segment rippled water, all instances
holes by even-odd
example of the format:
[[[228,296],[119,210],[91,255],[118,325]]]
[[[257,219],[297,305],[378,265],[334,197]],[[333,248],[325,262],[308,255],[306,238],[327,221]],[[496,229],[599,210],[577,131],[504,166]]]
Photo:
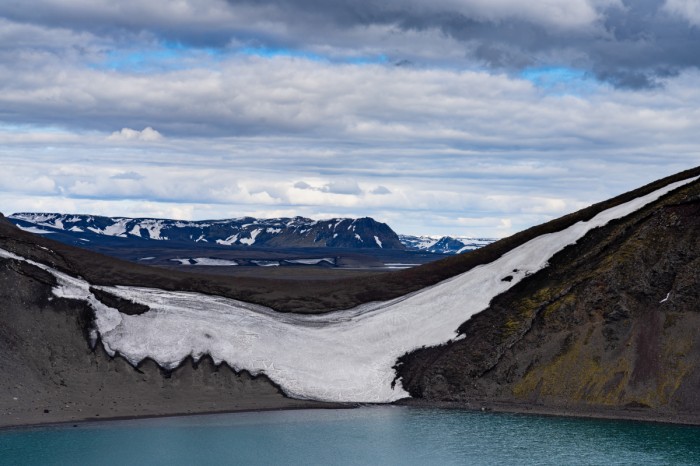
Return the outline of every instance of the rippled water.
[[[369,407],[343,410],[310,410],[245,413],[92,423],[45,428],[34,428],[0,431],[0,464],[83,464],[121,465],[152,464],[185,465],[228,464],[282,464],[287,465],[332,464],[417,464],[518,464],[553,465],[576,464],[624,465],[657,464],[700,464],[700,428],[636,422],[577,419],[400,407]]]

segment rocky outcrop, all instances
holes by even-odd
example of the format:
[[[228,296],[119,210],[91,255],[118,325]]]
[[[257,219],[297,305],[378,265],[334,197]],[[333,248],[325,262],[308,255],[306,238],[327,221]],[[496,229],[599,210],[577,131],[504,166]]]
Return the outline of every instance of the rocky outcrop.
[[[463,339],[444,346],[423,349],[403,357],[398,367],[405,388],[415,397],[427,400],[468,403],[476,400],[566,408],[598,409],[627,407],[661,413],[700,413],[700,248],[700,183],[695,182],[627,217],[592,231],[576,244],[568,247],[555,256],[548,267],[532,275],[492,301],[489,308],[463,324],[459,330]]]

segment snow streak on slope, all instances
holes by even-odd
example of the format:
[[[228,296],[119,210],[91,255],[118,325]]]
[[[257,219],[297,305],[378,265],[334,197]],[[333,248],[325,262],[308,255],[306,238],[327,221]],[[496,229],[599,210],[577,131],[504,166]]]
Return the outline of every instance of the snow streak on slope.
[[[52,234],[53,232],[51,231],[43,230],[39,228],[35,227],[28,227],[18,226],[18,228],[24,231],[36,234]]]
[[[150,311],[140,315],[125,315],[98,302],[90,292],[88,283],[40,265],[57,277],[59,284],[54,290],[55,295],[86,300],[95,309],[97,330],[108,353],[118,352],[134,364],[149,356],[165,368],[176,368],[189,354],[196,359],[209,353],[216,362],[225,361],[237,370],[245,369],[254,374],[264,373],[292,397],[334,401],[389,402],[409,395],[399,384],[392,388],[393,367],[397,359],[406,352],[424,346],[438,345],[454,338],[456,329],[471,316],[485,309],[493,297],[504,292],[529,274],[543,268],[554,254],[582,237],[591,229],[627,215],[691,180],[684,180],[602,212],[587,222],[580,222],[562,231],[540,236],[505,254],[501,258],[419,292],[387,302],[367,304],[353,309],[321,315],[281,314],[266,308],[220,297],[133,287],[97,287],[103,290],[150,307]],[[19,258],[15,255],[0,250],[0,256]],[[507,274],[514,277],[510,282],[501,281]]]

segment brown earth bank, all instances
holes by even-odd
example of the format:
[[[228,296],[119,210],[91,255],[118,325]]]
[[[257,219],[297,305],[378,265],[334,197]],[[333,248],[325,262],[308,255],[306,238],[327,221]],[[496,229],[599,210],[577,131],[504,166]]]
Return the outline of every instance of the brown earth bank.
[[[576,244],[568,247],[553,257],[548,267],[526,278],[508,291],[493,299],[489,308],[464,323],[459,330],[463,338],[442,346],[422,349],[403,357],[398,364],[398,374],[412,396],[428,402],[450,402],[465,406],[485,402],[501,408],[578,415],[588,414],[700,424],[700,223],[700,183],[695,181],[629,216],[592,231]]]
[[[402,358],[396,369],[409,393],[429,404],[449,402],[469,408],[474,402],[555,413],[644,412],[670,422],[686,422],[700,413],[700,340],[695,336],[700,326],[700,182],[693,182],[630,216],[593,231],[576,244],[555,255],[548,268],[532,275],[492,301],[489,308],[461,325],[462,339],[448,345],[420,350]],[[25,262],[5,259],[0,261],[0,426],[104,418],[301,407],[326,407],[330,405],[289,399],[264,376],[252,377],[205,359],[196,364],[189,360],[176,370],[167,373],[148,360],[135,369],[120,357],[109,358],[99,343],[93,351],[87,341],[93,313],[85,303],[53,297],[54,276]],[[133,285],[216,294],[266,305],[283,311],[320,312],[400,296],[489,262],[534,237],[566,228],[603,210],[691,176],[700,175],[699,167],[507,238],[482,249],[404,271],[333,281],[258,280],[185,273],[144,266],[89,252],[24,232],[0,218],[0,247],[71,274],[81,276],[94,285]],[[145,311],[106,293],[98,298],[127,312],[137,313]]]

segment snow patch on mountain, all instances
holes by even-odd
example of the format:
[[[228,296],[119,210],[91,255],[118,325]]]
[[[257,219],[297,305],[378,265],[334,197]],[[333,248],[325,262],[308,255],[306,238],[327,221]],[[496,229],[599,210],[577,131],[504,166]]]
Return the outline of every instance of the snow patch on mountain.
[[[179,262],[181,266],[182,265],[192,265],[192,263],[191,259],[187,258],[172,258],[174,259],[170,259],[170,261],[175,262]]]
[[[18,228],[22,230],[30,233],[39,234],[51,234],[54,232],[50,231],[44,230],[40,228],[32,226],[27,227],[18,225]]]
[[[126,233],[126,229],[128,221],[128,219],[117,219],[113,225],[107,226],[103,231],[102,229],[102,234],[109,236],[125,237]],[[56,227],[62,229],[62,225],[61,227]]]
[[[194,258],[195,265],[208,266],[237,266],[238,262],[231,260],[220,259],[212,258],[205,258],[202,257],[198,258]]]
[[[330,264],[334,264],[335,262],[333,258],[321,258],[317,259],[286,259],[285,262],[292,264],[315,265],[317,265],[323,262],[326,262]]]
[[[216,242],[217,244],[231,246],[229,245],[235,244],[238,240],[238,234],[229,237],[223,240],[217,239]]]
[[[399,235],[400,242],[405,245],[408,250],[412,250],[426,252],[441,254],[459,254],[471,251],[483,247],[497,240],[493,238],[477,238],[461,236],[446,236],[426,235],[422,236],[404,235]]]
[[[380,248],[384,247],[382,246],[382,242],[381,241],[375,234],[374,238],[375,242],[379,247]]]
[[[265,267],[276,267],[280,265],[279,261],[275,261],[257,260],[251,260],[251,264],[252,263],[258,266]]]
[[[248,238],[242,238],[238,241],[242,244],[248,245],[249,246],[254,244],[256,240],[256,238],[260,233],[263,230],[259,229],[255,229],[250,233],[250,237]]]
[[[180,265],[211,266],[235,266],[239,265],[238,262],[231,260],[219,259],[213,258],[199,257],[197,258],[178,258],[170,259],[171,261],[180,263]],[[138,260],[146,260],[145,258]]]

